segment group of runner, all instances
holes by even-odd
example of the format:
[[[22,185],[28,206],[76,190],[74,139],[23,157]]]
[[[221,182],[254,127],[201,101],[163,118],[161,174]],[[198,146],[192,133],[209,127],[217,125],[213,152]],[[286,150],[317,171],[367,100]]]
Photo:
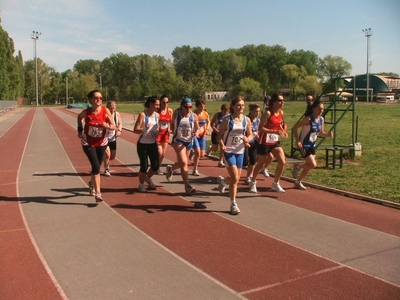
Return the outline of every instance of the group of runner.
[[[193,112],[193,100],[187,97],[181,100],[180,107],[173,111],[168,106],[169,98],[165,95],[159,98],[155,96],[147,98],[144,111],[140,113],[134,126],[134,133],[140,134],[137,144],[137,152],[140,162],[138,191],[156,190],[156,186],[152,180],[152,176],[162,173],[160,166],[170,142],[177,156],[177,162],[166,167],[166,179],[171,182],[175,170],[179,169],[184,184],[185,194],[192,195],[197,190],[189,183],[188,170],[189,161],[193,159],[193,168],[192,175],[199,176],[198,168],[200,158],[220,149],[219,166],[226,166],[228,177],[218,176],[218,189],[222,194],[229,186],[230,210],[231,214],[239,214],[240,210],[236,200],[237,188],[243,166],[247,165],[246,183],[248,183],[250,192],[257,193],[257,175],[275,158],[277,162],[272,190],[281,193],[285,192],[279,182],[286,163],[285,155],[278,139],[288,137],[283,110],[284,100],[283,95],[277,93],[268,98],[267,104],[260,119],[260,106],[256,104],[249,104],[249,115],[244,115],[245,103],[243,96],[234,97],[229,106],[225,104],[221,106],[221,111],[215,114],[211,122],[205,107],[205,100],[195,100],[196,108]],[[110,175],[108,163],[115,155],[116,145],[107,148],[108,139],[105,135],[116,137],[121,132],[122,121],[115,109],[115,102],[103,108],[101,92],[96,90],[89,93],[88,98],[93,107],[83,110],[78,116],[78,135],[81,139],[83,148],[92,166],[89,187],[97,202],[102,201],[100,190],[100,167],[107,150],[105,175]],[[296,144],[305,160],[303,164],[296,165],[293,169],[293,175],[296,179],[294,188],[305,189],[302,181],[311,169],[316,168],[315,153],[315,142],[317,137],[332,137],[332,132],[325,133],[322,113],[324,108],[322,102],[316,101],[311,104],[311,113],[292,128],[295,132]],[[206,152],[206,137],[210,126],[212,130],[211,137],[212,145]],[[299,136],[297,132],[298,128],[303,128]],[[302,168],[300,178],[296,177]]]

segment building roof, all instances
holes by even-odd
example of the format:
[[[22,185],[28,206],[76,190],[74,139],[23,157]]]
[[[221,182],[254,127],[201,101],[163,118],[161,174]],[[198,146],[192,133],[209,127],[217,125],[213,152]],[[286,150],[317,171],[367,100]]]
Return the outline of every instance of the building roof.
[[[375,95],[379,93],[389,92],[400,89],[400,78],[396,77],[379,75],[369,74],[369,89],[371,90],[371,94]],[[356,96],[361,96],[366,94],[367,82],[367,75],[365,74],[355,76],[355,82]],[[353,83],[354,77],[350,80],[346,86],[346,91],[353,92]]]

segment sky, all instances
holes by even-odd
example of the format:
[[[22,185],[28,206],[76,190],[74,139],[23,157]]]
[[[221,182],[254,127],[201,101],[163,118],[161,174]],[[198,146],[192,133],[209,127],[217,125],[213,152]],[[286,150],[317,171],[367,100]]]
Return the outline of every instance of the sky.
[[[14,41],[15,57],[21,50],[24,61],[34,59],[34,42],[31,36],[33,31],[41,33],[36,45],[38,57],[61,73],[72,68],[77,61],[88,59],[102,60],[114,54],[123,53],[132,56],[143,54],[163,56],[171,60],[174,48],[186,45],[219,51],[232,48],[237,49],[249,44],[270,46],[279,45],[284,46],[288,51],[297,50],[313,51],[321,58],[329,55],[342,57],[352,65],[351,75],[365,74],[367,69],[367,38],[362,30],[370,27],[373,35],[369,38],[370,46],[370,73],[389,72],[400,74],[400,1],[396,0],[301,0],[134,0],[0,0],[0,15],[2,27]]]

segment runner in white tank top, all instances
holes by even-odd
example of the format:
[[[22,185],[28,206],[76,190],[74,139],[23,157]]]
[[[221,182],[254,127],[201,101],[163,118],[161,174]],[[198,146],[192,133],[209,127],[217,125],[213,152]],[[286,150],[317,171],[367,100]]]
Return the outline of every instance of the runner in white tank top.
[[[226,187],[229,183],[229,194],[231,202],[230,209],[230,213],[235,215],[241,212],[236,202],[237,187],[241,174],[244,158],[244,147],[250,147],[249,141],[253,140],[253,137],[250,119],[243,114],[245,105],[243,96],[237,96],[232,100],[230,109],[231,115],[222,122],[219,133],[218,138],[224,157],[229,175],[226,179],[221,176],[218,177],[219,184],[218,189],[222,194],[225,190]]]
[[[159,159],[157,142],[156,142],[158,134],[159,126],[158,122],[160,117],[156,111],[159,109],[160,103],[159,99],[154,96],[147,98],[145,105],[146,110],[140,113],[134,127],[134,133],[140,134],[140,136],[137,145],[137,151],[140,161],[139,182],[139,186],[138,190],[141,192],[146,192],[147,189],[151,190],[155,190],[156,187],[151,178],[159,169]],[[146,190],[144,183],[145,180],[149,184]],[[149,168],[148,161],[150,161],[150,170]]]

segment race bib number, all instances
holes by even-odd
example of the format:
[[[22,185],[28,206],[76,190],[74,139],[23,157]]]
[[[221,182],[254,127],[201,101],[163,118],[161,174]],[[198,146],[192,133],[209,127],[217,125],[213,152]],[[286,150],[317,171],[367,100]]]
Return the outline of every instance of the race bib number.
[[[242,141],[242,137],[240,136],[232,136],[231,144],[232,146],[236,146],[240,144]]]
[[[188,127],[181,127],[180,132],[181,137],[186,138],[192,137],[191,136],[191,129]]]
[[[104,131],[103,127],[99,127],[89,126],[88,135],[95,138],[99,138],[103,136],[103,129]]]
[[[318,134],[318,132],[314,132],[310,134],[309,141],[313,143],[317,140]]]
[[[168,127],[168,123],[166,122],[160,122],[160,129],[167,129]]]
[[[278,142],[279,140],[279,135],[277,134],[272,134],[268,133],[266,137],[266,142],[269,143]]]

